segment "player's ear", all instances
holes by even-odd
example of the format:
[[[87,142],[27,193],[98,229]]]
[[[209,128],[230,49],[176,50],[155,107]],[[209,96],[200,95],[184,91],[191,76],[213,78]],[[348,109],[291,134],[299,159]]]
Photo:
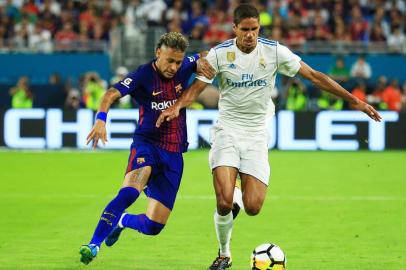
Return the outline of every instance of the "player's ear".
[[[161,53],[161,49],[159,48],[157,48],[156,51],[155,56],[156,54],[156,58],[160,58],[159,57]]]
[[[233,25],[233,31],[236,35],[237,26],[234,22]]]

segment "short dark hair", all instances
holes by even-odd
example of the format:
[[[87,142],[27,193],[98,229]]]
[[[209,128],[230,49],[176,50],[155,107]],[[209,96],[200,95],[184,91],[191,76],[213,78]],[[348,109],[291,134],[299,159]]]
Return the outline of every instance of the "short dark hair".
[[[234,24],[237,25],[244,19],[249,18],[257,18],[259,21],[259,15],[258,11],[253,5],[249,4],[240,4],[234,11]]]
[[[163,34],[160,38],[157,45],[156,49],[160,48],[164,46],[183,52],[185,52],[187,48],[189,45],[189,43],[186,37],[184,37],[181,33],[175,32],[168,32],[170,33]]]

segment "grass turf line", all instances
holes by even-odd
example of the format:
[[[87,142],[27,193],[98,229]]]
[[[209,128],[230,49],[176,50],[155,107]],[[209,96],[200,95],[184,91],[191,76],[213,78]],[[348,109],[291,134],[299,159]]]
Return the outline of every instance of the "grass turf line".
[[[98,257],[88,266],[80,265],[78,248],[89,240],[103,207],[117,192],[121,184],[129,152],[100,152],[94,155],[77,152],[1,152],[0,189],[0,269],[86,269],[164,269],[169,270],[206,269],[217,253],[217,244],[212,220],[215,204],[210,172],[207,165],[208,151],[202,150],[185,154],[185,172],[175,207],[166,227],[158,237],[144,236],[127,229],[118,243],[112,248],[102,247]],[[406,239],[406,182],[404,178],[406,159],[406,152],[292,152],[270,151],[270,159],[272,176],[266,202],[260,214],[254,218],[241,214],[234,224],[232,245],[233,259],[233,270],[249,269],[250,254],[254,247],[264,242],[273,242],[281,246],[288,258],[288,269],[366,269],[406,269],[404,246]],[[129,211],[137,213],[145,210],[146,203],[144,195]]]

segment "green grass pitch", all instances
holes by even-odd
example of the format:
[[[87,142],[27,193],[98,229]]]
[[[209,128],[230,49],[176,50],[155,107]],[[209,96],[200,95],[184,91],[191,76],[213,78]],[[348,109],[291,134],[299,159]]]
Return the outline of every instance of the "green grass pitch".
[[[175,208],[164,231],[156,237],[148,237],[131,230],[124,231],[121,240],[112,248],[102,247],[98,257],[88,266],[80,265],[78,248],[89,240],[103,207],[116,193],[120,187],[129,152],[16,152],[0,151],[0,269],[95,269],[192,270],[207,269],[217,252],[217,244],[212,220],[215,204],[210,174],[207,163],[208,151],[202,150],[185,153],[185,172]],[[290,152],[270,151],[272,177],[266,201],[260,214],[254,218],[241,213],[234,225],[232,244],[233,260],[233,270],[248,270],[251,252],[255,246],[269,241],[280,245],[287,255],[288,269],[367,270],[377,269],[381,270],[406,269],[406,152]],[[137,213],[144,210],[147,201],[143,195],[129,211]]]

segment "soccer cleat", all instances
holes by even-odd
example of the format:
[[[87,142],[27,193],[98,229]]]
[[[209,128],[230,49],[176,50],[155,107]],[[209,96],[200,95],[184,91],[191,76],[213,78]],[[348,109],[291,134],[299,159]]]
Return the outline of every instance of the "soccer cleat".
[[[85,264],[87,265],[88,264],[95,258],[99,250],[99,248],[97,245],[93,244],[90,244],[86,245],[82,245],[80,248],[79,252],[81,255],[80,261]]]
[[[231,267],[232,263],[232,261],[230,257],[219,256],[213,261],[212,265],[207,269],[210,270],[221,270],[226,269]]]
[[[233,203],[232,213],[233,217],[234,220],[238,215],[240,211],[240,207],[239,206],[237,203]]]
[[[117,225],[107,237],[105,240],[105,242],[106,246],[110,247],[114,245],[118,240],[122,231],[125,229],[118,226]]]

